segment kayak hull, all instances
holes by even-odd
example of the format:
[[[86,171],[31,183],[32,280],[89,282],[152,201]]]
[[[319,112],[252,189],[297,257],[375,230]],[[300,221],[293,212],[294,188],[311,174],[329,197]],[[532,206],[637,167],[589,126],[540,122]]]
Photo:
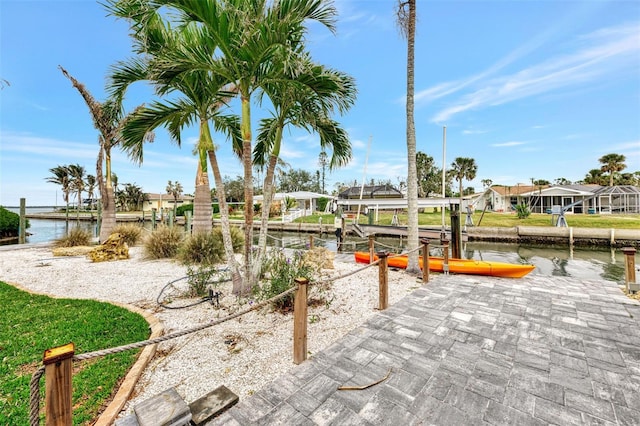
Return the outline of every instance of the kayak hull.
[[[473,259],[450,259],[448,260],[449,272],[459,274],[466,274],[513,278],[520,278],[531,272],[535,267],[534,265],[522,264],[513,264],[501,262],[472,260]],[[392,267],[406,269],[408,261],[408,255],[389,255],[388,260],[388,266]],[[443,272],[444,268],[444,259],[440,257],[429,256],[429,270],[435,272]],[[368,252],[355,252],[355,262],[368,264],[370,256]],[[419,257],[420,268],[423,267],[422,257]],[[374,254],[374,261],[378,260],[378,256]]]

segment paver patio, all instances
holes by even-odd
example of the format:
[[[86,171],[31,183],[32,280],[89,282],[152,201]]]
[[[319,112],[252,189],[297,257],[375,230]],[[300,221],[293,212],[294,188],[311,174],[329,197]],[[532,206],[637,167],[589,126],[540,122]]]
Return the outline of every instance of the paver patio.
[[[563,277],[545,277],[533,275],[520,279],[435,275],[429,284],[418,289],[385,311],[379,312],[363,325],[279,378],[208,424],[213,425],[256,424],[317,425],[535,425],[558,424],[640,425],[640,303],[624,296],[616,284],[599,279],[584,281]],[[391,370],[388,380],[363,390],[337,390],[341,386],[363,386],[383,378]]]

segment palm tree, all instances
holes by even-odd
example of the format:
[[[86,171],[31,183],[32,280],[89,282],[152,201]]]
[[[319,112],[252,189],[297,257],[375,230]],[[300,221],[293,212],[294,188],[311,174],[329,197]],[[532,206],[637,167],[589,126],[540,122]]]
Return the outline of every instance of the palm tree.
[[[90,174],[87,174],[86,179],[87,191],[88,197],[90,201],[90,208],[93,209],[94,205],[94,193],[96,186],[97,182],[95,176]]]
[[[212,228],[212,200],[208,174],[208,158],[212,168],[220,207],[225,255],[233,271],[239,270],[233,251],[224,184],[215,153],[216,149],[211,135],[210,122],[213,122],[214,128],[225,133],[232,142],[235,152],[239,152],[241,144],[240,128],[237,117],[220,115],[219,110],[236,90],[226,77],[203,70],[188,70],[183,73],[171,74],[177,69],[177,65],[189,61],[188,54],[195,52],[211,58],[218,49],[215,38],[200,34],[201,27],[186,26],[173,30],[170,24],[163,20],[164,15],[143,2],[123,2],[114,0],[109,2],[108,9],[115,16],[129,20],[133,30],[132,37],[140,56],[116,64],[112,69],[110,90],[113,96],[121,99],[130,85],[136,82],[146,80],[153,84],[159,96],[178,93],[177,98],[170,101],[155,101],[148,107],[139,109],[123,130],[124,148],[132,159],[140,163],[143,159],[144,134],[160,126],[166,127],[173,142],[180,146],[182,127],[197,123],[199,127],[199,137],[195,152],[198,156],[195,184],[193,232],[210,232]],[[234,284],[241,281],[238,272],[233,272]]]
[[[76,199],[77,203],[76,214],[77,221],[79,221],[79,215],[80,209],[82,205],[82,193],[85,187],[85,168],[77,164],[72,164],[67,167],[68,171],[70,180],[70,186],[72,190],[76,191]]]
[[[174,183],[170,180],[169,179],[166,189],[167,194],[171,195],[173,197],[174,201],[174,205],[173,214],[174,218],[176,217],[177,203],[179,197],[180,197],[183,192],[183,188],[181,184],[177,181]]]
[[[459,183],[460,208],[462,208],[463,188],[462,183],[463,179],[469,180],[473,180],[475,178],[477,171],[477,166],[473,158],[457,157],[451,165],[452,174]]]
[[[333,30],[336,10],[331,4],[317,0],[296,0],[277,2],[265,0],[231,0],[224,2],[185,2],[168,0],[162,4],[175,7],[175,19],[184,26],[197,28],[201,43],[194,43],[195,48],[212,39],[217,43],[214,53],[201,49],[177,52],[183,57],[173,56],[172,66],[165,69],[168,78],[204,69],[236,85],[241,105],[241,121],[242,149],[238,151],[241,155],[244,170],[245,202],[244,212],[245,222],[245,244],[243,281],[240,288],[234,279],[234,292],[246,293],[251,290],[254,280],[252,273],[253,201],[251,105],[253,93],[264,89],[265,85],[280,80],[288,80],[297,67],[306,31],[305,20],[314,20]]]
[[[61,166],[59,165],[55,167],[48,170],[53,176],[46,178],[47,182],[56,184],[62,187],[63,198],[66,204],[66,218],[68,218],[69,202],[69,195],[71,191],[69,174],[68,167],[65,165]]]
[[[262,120],[254,153],[254,164],[268,164],[263,187],[263,204],[257,258],[254,262],[254,276],[261,262],[261,256],[266,250],[266,243],[269,213],[274,191],[275,170],[278,164],[284,126],[292,125],[319,133],[321,149],[332,148],[332,156],[328,164],[331,169],[347,164],[351,157],[351,146],[346,132],[334,121],[329,118],[334,109],[344,113],[355,101],[356,91],[353,79],[345,74],[314,64],[307,57],[297,71],[301,73],[288,80],[265,84],[264,90],[271,100],[274,107],[273,117]]]
[[[624,155],[612,153],[603,156],[598,160],[602,164],[601,169],[602,172],[609,173],[609,186],[613,186],[614,182],[614,177],[615,173],[622,171],[626,168],[626,164],[624,163],[626,159]]]
[[[124,116],[121,99],[109,99],[102,103],[98,102],[85,87],[66,71],[63,67],[58,66],[64,76],[68,78],[83,98],[88,107],[94,123],[94,127],[99,131],[99,150],[96,165],[96,177],[101,198],[103,213],[99,235],[99,241],[106,241],[116,224],[115,205],[115,192],[112,185],[111,154],[111,149],[120,143],[120,133],[129,116]],[[146,134],[145,138],[152,140],[154,134]],[[103,161],[105,170],[103,176]]]
[[[406,136],[408,167],[407,180],[408,219],[407,236],[407,246],[409,253],[407,269],[407,273],[420,273],[417,248],[419,243],[418,238],[418,210],[417,205],[418,192],[416,156],[416,141],[414,117],[414,75],[416,8],[416,0],[398,0],[397,21],[401,33],[407,40],[407,65],[406,69],[407,77],[406,106]]]

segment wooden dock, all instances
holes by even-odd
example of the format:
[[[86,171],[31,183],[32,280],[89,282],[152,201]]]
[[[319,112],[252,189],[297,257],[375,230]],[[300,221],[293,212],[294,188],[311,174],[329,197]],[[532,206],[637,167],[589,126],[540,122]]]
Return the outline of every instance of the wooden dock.
[[[406,226],[369,225],[352,223],[350,225],[353,232],[363,239],[370,235],[383,236],[393,236],[406,237],[408,231]],[[424,238],[434,240],[441,240],[442,234],[442,230],[435,227],[419,227],[418,233],[420,238]],[[451,229],[445,229],[445,238],[451,242]],[[462,232],[462,241],[466,241],[468,240],[466,232]]]

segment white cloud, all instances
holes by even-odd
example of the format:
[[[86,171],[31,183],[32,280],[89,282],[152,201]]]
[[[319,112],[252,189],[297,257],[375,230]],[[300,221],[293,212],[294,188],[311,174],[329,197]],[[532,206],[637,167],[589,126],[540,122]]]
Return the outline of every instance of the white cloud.
[[[491,144],[490,146],[495,147],[507,147],[518,146],[526,144],[526,142],[516,141],[507,141],[509,142]]]
[[[464,135],[474,135],[487,133],[489,131],[481,130],[463,130],[462,133]]]
[[[544,94],[556,90],[579,86],[589,86],[596,79],[606,75],[610,78],[638,73],[640,45],[638,41],[640,30],[638,23],[600,30],[580,38],[580,44],[575,52],[555,57],[512,74],[484,80],[493,70],[502,68],[502,63],[510,60],[502,60],[488,70],[472,77],[462,84],[458,84],[459,89],[470,84],[467,82],[478,82],[477,86],[481,87],[454,100],[451,105],[434,115],[431,120],[436,123],[445,122],[455,115],[465,111],[499,105],[532,96]]]

